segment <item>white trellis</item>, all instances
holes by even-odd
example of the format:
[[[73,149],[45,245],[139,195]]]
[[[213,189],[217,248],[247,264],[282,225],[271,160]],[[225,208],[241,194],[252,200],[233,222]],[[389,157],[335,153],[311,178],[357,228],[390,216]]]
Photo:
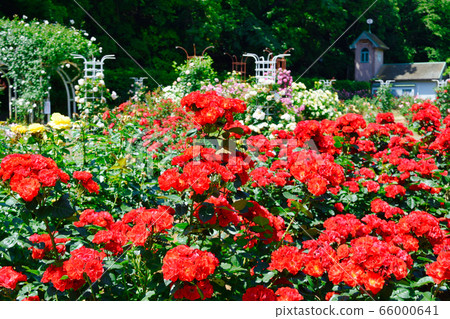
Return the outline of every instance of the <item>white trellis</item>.
[[[56,69],[56,73],[59,75],[63,82],[64,86],[66,90],[67,102],[67,109],[68,115],[70,118],[74,112],[75,114],[76,110],[75,95],[74,84],[75,80],[79,77],[78,71],[77,73],[74,77],[70,77],[64,69],[64,64],[62,64]],[[75,63],[66,63],[66,68],[68,64],[79,70]]]
[[[323,79],[318,81],[322,84],[323,88],[327,89],[331,88],[333,84],[336,80],[334,80],[336,79],[326,80]]]
[[[258,83],[263,83],[269,82],[274,83],[276,78],[276,68],[277,60],[291,55],[289,54],[281,54],[274,56],[270,53],[268,54],[267,59],[263,56],[258,57],[255,53],[245,53],[242,57],[251,57],[255,59],[255,77]]]
[[[72,54],[73,57],[77,59],[83,59],[84,69],[84,79],[96,80],[104,76],[104,64],[106,60],[115,59],[115,55],[106,55],[99,59],[92,57],[92,60],[87,60],[84,56],[77,54]],[[88,96],[86,92],[85,100],[89,100],[93,101],[98,98],[103,99],[103,92],[100,92],[100,97],[96,96],[95,92],[93,92]]]
[[[446,81],[448,80],[432,80],[437,83],[437,88],[441,88],[446,86],[448,82]]]
[[[134,82],[133,86],[134,90],[134,94],[136,95],[138,91],[144,87],[144,80],[149,78],[147,77],[130,77]]]
[[[385,80],[387,81],[379,80],[375,80],[375,81],[380,83],[380,87],[389,87],[390,85],[390,84],[395,82],[395,80]]]

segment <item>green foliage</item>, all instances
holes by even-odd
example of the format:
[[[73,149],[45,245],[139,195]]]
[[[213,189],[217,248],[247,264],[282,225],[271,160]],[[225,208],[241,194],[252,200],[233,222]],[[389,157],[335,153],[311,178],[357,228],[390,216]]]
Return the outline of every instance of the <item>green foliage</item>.
[[[366,82],[359,81],[343,80],[338,80],[333,83],[333,88],[336,90],[346,90],[352,92],[363,90],[370,90],[371,86],[370,87],[370,83]]]
[[[175,61],[174,64],[174,69],[178,72],[178,76],[177,80],[178,84],[185,88],[185,92],[187,93],[199,90],[205,83],[212,83],[217,76],[216,72],[212,66],[213,61],[212,61],[211,57],[206,54],[201,57],[195,57],[187,61],[186,63],[178,65]]]
[[[392,107],[392,103],[391,102],[394,96],[391,92],[392,85],[386,85],[384,86],[380,86],[380,87],[376,93],[377,105],[378,103],[381,108],[382,112],[386,112],[390,111]]]
[[[171,71],[172,61],[182,63],[186,56],[174,48],[182,45],[191,55],[194,42],[199,50],[214,44],[216,49],[209,51],[215,63],[214,68],[220,73],[231,68],[229,58],[223,55],[224,51],[239,56],[246,51],[261,54],[266,47],[278,54],[292,47],[291,56],[287,59],[288,67],[295,74],[302,74],[364,11],[374,2],[368,0],[310,1],[300,0],[296,1],[286,0],[275,1],[233,0],[212,1],[178,0],[127,0],[123,1],[105,0],[92,1],[79,0],[80,5],[88,11],[116,41],[160,83],[166,85],[174,81],[178,76]],[[450,17],[450,2],[445,0],[428,1],[424,0],[379,0],[360,22],[354,25],[308,72],[305,76],[343,79],[352,77],[353,53],[348,47],[362,31],[366,30],[365,17],[372,17],[375,22],[371,29],[391,48],[385,56],[386,62],[445,61],[448,57],[449,38],[448,28],[443,27]],[[0,8],[0,13],[10,17],[18,13],[71,25],[69,21],[74,20],[77,27],[81,27],[97,37],[102,44],[105,53],[118,55],[115,67],[122,69],[136,68],[134,62],[73,2],[62,0],[47,0],[37,3],[33,0],[18,0]],[[149,85],[156,88],[156,84],[149,79]],[[120,94],[120,87],[110,86]]]
[[[18,108],[16,118],[23,121],[33,117],[42,118],[43,101],[47,96],[50,90],[49,83],[49,77],[54,74],[59,65],[70,59],[73,52],[87,56],[97,53],[97,46],[83,36],[81,32],[73,28],[68,28],[59,24],[50,24],[46,21],[42,23],[36,20],[26,21],[16,18],[12,20],[2,18],[0,22],[0,59],[8,69],[7,76],[14,81],[18,98],[14,103]]]
[[[441,112],[441,113],[446,115],[450,113],[450,83],[448,80],[446,85],[440,88],[436,89],[437,96],[436,101],[436,105],[440,108]]]

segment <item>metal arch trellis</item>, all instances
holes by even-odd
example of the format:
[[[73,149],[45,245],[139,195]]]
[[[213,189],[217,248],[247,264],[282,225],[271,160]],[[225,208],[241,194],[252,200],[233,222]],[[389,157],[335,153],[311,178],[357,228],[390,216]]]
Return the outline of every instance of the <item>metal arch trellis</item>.
[[[196,47],[194,43],[193,45],[194,53],[193,55],[189,55],[186,49],[180,46],[177,46],[174,48],[179,49],[180,49],[184,51],[186,55],[187,61],[188,61],[196,57],[198,57],[202,58],[207,50],[215,47],[213,46],[209,46],[207,47],[203,50],[201,55],[199,56],[196,55]]]
[[[280,54],[275,56],[271,53],[269,53],[266,60],[264,56],[259,57],[253,53],[245,53],[242,57],[251,57],[255,59],[255,77],[258,83],[264,83],[264,81],[269,81],[274,83],[276,78],[276,68],[278,59],[282,59],[287,56],[290,56],[290,54]]]
[[[241,57],[241,60],[239,61],[236,55],[232,55],[226,52],[225,51],[224,55],[228,55],[231,58],[232,62],[232,72],[236,72],[239,74],[240,74],[241,79],[244,80],[246,79],[246,63],[248,58],[247,56],[244,60],[244,57]]]
[[[279,69],[286,70],[286,60],[283,56],[282,58],[278,58],[276,61],[276,69]],[[268,58],[270,59],[271,56],[273,56],[273,52],[268,48],[265,48],[263,51],[268,53]],[[292,50],[294,50],[294,48],[289,48],[283,52],[283,54],[287,54]]]
[[[76,113],[75,92],[73,82],[74,84],[75,80],[80,76],[78,74],[71,78],[63,68],[64,63],[56,69],[57,74],[59,75],[62,80],[66,90],[67,100],[67,108],[68,116],[71,117],[73,113]],[[78,66],[74,63],[70,62],[66,62],[65,64],[69,64],[75,67],[79,72],[79,70]]]
[[[7,67],[4,63],[0,62],[0,73],[2,73],[8,84],[8,103],[9,113],[9,117],[12,118],[12,101],[13,97],[15,99],[17,98],[17,94],[12,85],[12,83],[10,79],[7,75],[7,70],[4,68]]]
[[[71,117],[73,112],[76,112],[75,96],[75,92],[73,83],[78,77],[78,73],[75,77],[71,78],[63,68],[63,65],[69,64],[79,70],[76,64],[69,62],[64,62],[56,68],[56,72],[60,77],[63,82],[64,86],[66,90],[67,100],[67,104],[68,116]],[[4,77],[8,84],[8,95],[9,113],[9,117],[12,118],[14,112],[14,115],[17,115],[17,110],[12,110],[12,100],[17,98],[17,93],[14,89],[13,82],[7,75],[6,65],[0,62],[0,73],[3,73]]]

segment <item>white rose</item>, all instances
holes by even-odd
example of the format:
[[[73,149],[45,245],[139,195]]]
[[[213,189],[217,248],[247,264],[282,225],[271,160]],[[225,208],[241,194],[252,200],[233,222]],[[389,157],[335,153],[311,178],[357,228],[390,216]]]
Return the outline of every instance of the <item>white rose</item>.
[[[284,113],[286,114],[283,114],[280,118],[287,121],[290,121],[290,117],[291,118],[289,114],[288,113]]]
[[[251,116],[257,120],[264,120],[265,116],[265,114],[262,110],[258,108],[254,113],[254,114]]]
[[[260,130],[257,126],[251,125],[248,126],[253,132],[260,133]]]
[[[286,126],[286,128],[287,130],[292,131],[296,128],[296,123],[294,122],[290,123]]]
[[[268,123],[264,122],[259,124],[256,126],[260,129],[261,129],[268,126]]]
[[[78,82],[79,85],[81,86],[85,84],[85,80],[83,79],[79,79]]]

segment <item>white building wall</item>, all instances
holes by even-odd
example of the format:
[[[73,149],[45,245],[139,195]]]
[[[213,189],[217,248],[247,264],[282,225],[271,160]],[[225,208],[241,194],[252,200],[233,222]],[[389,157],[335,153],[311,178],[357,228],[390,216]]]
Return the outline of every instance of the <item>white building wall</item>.
[[[436,97],[436,93],[435,89],[437,85],[436,82],[418,82],[417,85],[417,95],[422,98],[425,99],[435,99]]]
[[[416,96],[422,99],[430,99],[434,100],[436,98],[436,94],[435,90],[436,86],[437,86],[435,82],[425,81],[403,81],[401,82],[396,82],[392,83],[391,91],[393,95],[397,97],[401,96],[406,95]],[[375,94],[379,87],[379,83],[374,83],[372,87],[372,94]]]

